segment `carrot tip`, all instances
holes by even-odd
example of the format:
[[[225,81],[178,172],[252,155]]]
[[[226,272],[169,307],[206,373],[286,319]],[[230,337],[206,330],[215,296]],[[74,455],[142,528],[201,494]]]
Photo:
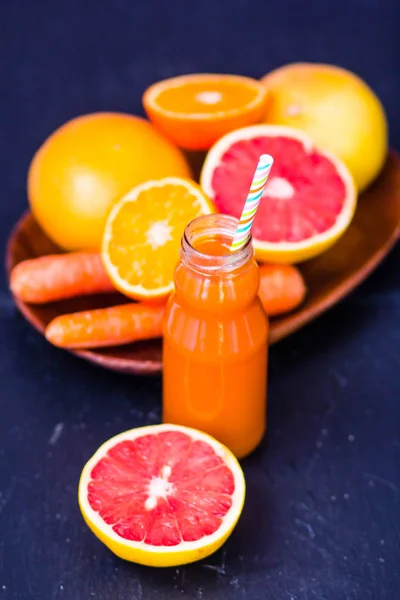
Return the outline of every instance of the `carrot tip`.
[[[45,333],[45,338],[52,344],[59,347],[62,343],[63,329],[58,322],[57,318],[52,321],[49,324],[46,328]]]

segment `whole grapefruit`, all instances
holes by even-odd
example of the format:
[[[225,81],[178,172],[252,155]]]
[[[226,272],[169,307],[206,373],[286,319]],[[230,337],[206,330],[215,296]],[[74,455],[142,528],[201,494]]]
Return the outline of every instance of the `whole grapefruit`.
[[[173,176],[190,177],[190,169],[182,153],[159,133],[148,121],[132,115],[116,113],[95,113],[73,119],[56,130],[37,151],[30,165],[28,176],[28,196],[32,212],[43,229],[52,240],[64,249],[69,250],[100,247],[105,221],[111,206],[134,186],[147,180]]]
[[[352,174],[360,191],[369,185],[381,170],[387,154],[387,124],[384,110],[378,98],[366,83],[354,74],[344,69],[331,65],[307,63],[293,63],[274,70],[262,79],[268,90],[267,108],[264,121],[268,123],[285,125],[301,129],[309,135],[316,145],[333,153],[343,160]]]

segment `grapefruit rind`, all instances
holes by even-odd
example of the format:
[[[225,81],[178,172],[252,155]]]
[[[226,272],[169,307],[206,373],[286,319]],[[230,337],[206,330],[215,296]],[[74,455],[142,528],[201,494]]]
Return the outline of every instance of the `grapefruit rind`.
[[[343,234],[349,225],[355,213],[357,202],[357,193],[354,181],[350,172],[342,161],[330,153],[317,148],[318,152],[326,157],[333,163],[345,186],[346,192],[346,198],[342,209],[334,225],[326,231],[299,242],[268,242],[253,238],[256,257],[260,262],[285,263],[298,263],[319,255],[333,245]],[[221,158],[229,149],[232,145],[243,140],[259,137],[288,137],[299,140],[307,153],[316,148],[310,137],[299,130],[285,126],[263,125],[262,124],[245,127],[229,133],[224,136],[213,145],[207,155],[200,177],[200,184],[204,192],[209,198],[213,199],[215,194],[212,184],[212,178],[214,170],[221,163]]]
[[[119,291],[129,297],[139,300],[152,300],[164,298],[173,292],[174,288],[173,280],[164,287],[147,288],[141,285],[131,285],[119,275],[118,268],[110,259],[108,247],[112,240],[113,236],[113,223],[120,210],[121,206],[127,203],[136,201],[142,192],[156,188],[160,188],[171,185],[184,187],[189,193],[195,197],[199,204],[200,208],[199,212],[192,217],[203,215],[210,214],[216,211],[214,205],[204,194],[200,187],[194,182],[188,179],[175,177],[169,177],[158,180],[151,180],[143,183],[136,186],[125,195],[112,207],[107,219],[102,242],[102,260],[105,268],[111,280]]]
[[[202,73],[175,77],[155,83],[146,90],[143,96],[143,101],[144,105],[165,116],[184,121],[191,120],[205,121],[209,120],[214,121],[217,119],[228,119],[239,115],[255,108],[266,100],[267,90],[261,82],[243,76]],[[192,81],[198,83],[203,80],[206,82],[213,81],[236,81],[254,89],[256,93],[255,97],[246,105],[236,108],[213,112],[193,113],[173,111],[164,108],[157,103],[157,99],[161,93],[174,87],[178,88]]]
[[[83,518],[90,529],[114,554],[125,560],[149,566],[158,567],[178,566],[196,561],[206,557],[218,550],[231,534],[241,514],[245,498],[245,481],[243,472],[236,458],[229,449],[209,435],[191,428],[169,424],[161,424],[142,427],[126,431],[113,437],[100,446],[84,467],[79,482],[78,499]],[[112,447],[121,442],[135,439],[144,435],[161,433],[165,431],[178,431],[188,435],[195,440],[200,440],[210,445],[218,456],[222,458],[225,464],[231,471],[234,478],[235,488],[231,497],[232,504],[221,525],[217,531],[196,541],[183,541],[176,546],[151,546],[142,542],[128,540],[121,537],[93,510],[88,501],[88,486],[91,480],[91,472],[96,465]]]

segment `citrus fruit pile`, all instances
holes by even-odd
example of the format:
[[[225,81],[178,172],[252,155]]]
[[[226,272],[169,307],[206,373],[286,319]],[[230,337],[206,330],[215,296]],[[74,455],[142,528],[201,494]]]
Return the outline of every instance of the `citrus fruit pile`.
[[[257,258],[262,261],[295,262],[304,260],[323,252],[342,235],[354,213],[356,191],[364,188],[375,178],[382,166],[387,150],[387,130],[384,112],[379,101],[368,86],[352,73],[333,66],[301,63],[279,68],[260,80],[235,75],[195,74],[176,77],[153,84],[143,93],[143,104],[150,121],[135,116],[115,113],[100,113],[79,117],[67,123],[50,136],[34,156],[28,173],[28,196],[33,213],[48,236],[65,250],[100,249],[109,275],[116,288],[136,299],[164,297],[173,287],[172,273],[181,234],[187,221],[199,215],[218,210],[239,216],[258,155],[265,151],[273,155],[275,164],[254,225],[254,235]],[[201,191],[191,180],[191,171],[184,151],[189,150],[208,150],[201,178]],[[153,183],[164,178],[174,178],[162,185]],[[276,125],[287,127],[280,134]],[[190,201],[185,200],[185,186]]]
[[[373,91],[354,74],[335,66],[300,63],[282,67],[258,80],[237,75],[205,74],[183,75],[152,84],[143,94],[143,104],[149,119],[118,113],[98,113],[75,118],[55,131],[34,155],[28,174],[28,197],[33,214],[47,235],[63,250],[75,251],[61,263],[58,256],[18,266],[11,278],[11,291],[24,302],[49,302],[77,296],[115,290],[145,306],[118,307],[76,315],[65,315],[50,324],[45,336],[60,347],[81,348],[120,344],[161,335],[160,324],[166,300],[174,288],[174,270],[179,257],[180,241],[186,225],[196,217],[218,211],[240,217],[259,156],[264,153],[274,156],[274,163],[251,230],[258,263],[274,264],[274,270],[261,271],[260,297],[267,313],[274,316],[294,309],[304,300],[306,285],[293,265],[312,258],[329,249],[344,233],[354,216],[358,192],[370,184],[380,171],[387,153],[387,129],[384,111]],[[199,183],[193,180],[187,150],[203,151],[205,156]]]

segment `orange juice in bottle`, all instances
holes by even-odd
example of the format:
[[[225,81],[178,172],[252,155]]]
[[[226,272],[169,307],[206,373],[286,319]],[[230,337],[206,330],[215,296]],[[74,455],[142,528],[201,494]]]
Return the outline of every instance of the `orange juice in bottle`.
[[[232,252],[230,246],[239,221],[227,215],[216,214],[197,218],[187,226],[182,240],[180,261],[175,271],[175,292],[168,303],[164,325],[163,366],[163,421],[199,428],[225,443],[239,458],[249,454],[262,439],[266,425],[266,404],[268,321],[257,295],[259,282],[258,271],[250,236],[242,248]]]

